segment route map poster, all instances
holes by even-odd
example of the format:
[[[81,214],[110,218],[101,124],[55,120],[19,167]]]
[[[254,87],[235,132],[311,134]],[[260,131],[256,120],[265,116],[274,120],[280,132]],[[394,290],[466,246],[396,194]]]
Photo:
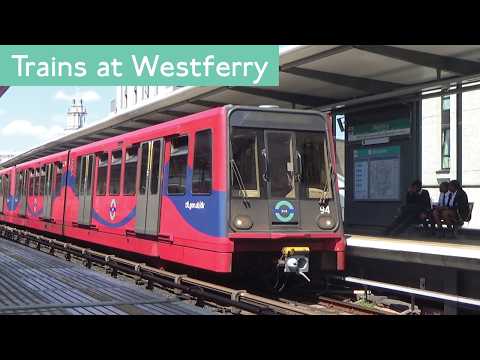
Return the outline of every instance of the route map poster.
[[[380,147],[360,149],[354,150],[354,200],[361,201],[396,201],[400,200],[400,146],[387,146],[385,147]]]

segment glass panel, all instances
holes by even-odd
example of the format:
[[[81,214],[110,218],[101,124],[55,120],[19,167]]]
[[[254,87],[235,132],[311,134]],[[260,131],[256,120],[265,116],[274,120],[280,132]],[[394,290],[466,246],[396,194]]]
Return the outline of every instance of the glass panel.
[[[187,168],[188,148],[188,137],[186,136],[176,138],[172,139],[171,144],[170,156],[169,171],[168,194],[185,194],[185,181]]]
[[[51,195],[52,188],[53,182],[53,165],[51,164],[50,163],[47,167],[47,184],[46,193],[49,195]]]
[[[146,192],[146,188],[148,165],[148,161],[149,143],[146,143],[142,144],[142,150],[141,163],[140,186],[139,193],[143,196]]]
[[[212,171],[212,150],[211,129],[206,131],[203,131],[196,134],[195,147],[192,184],[192,194],[211,194],[212,181],[211,177]]]
[[[96,195],[97,195],[101,196],[106,194],[107,183],[108,161],[108,153],[105,152],[99,155],[97,174]]]
[[[112,153],[111,162],[110,181],[110,185],[109,189],[110,195],[120,195],[120,188],[121,168],[122,154],[122,150],[118,150],[113,152]]]
[[[231,135],[232,156],[231,167],[231,180],[232,196],[260,197],[258,150],[258,139],[259,135],[264,133],[255,130],[247,129],[234,128]]]
[[[34,194],[36,197],[39,193],[40,182],[39,169],[35,169],[35,181]]]
[[[41,168],[40,173],[40,178],[39,191],[39,195],[44,195],[45,187],[46,173],[45,168]]]
[[[267,137],[268,151],[270,174],[270,178],[275,180],[270,182],[271,190],[271,196],[274,198],[295,198],[295,192],[293,152],[293,138],[290,133],[282,132],[268,132]]]
[[[124,195],[134,195],[135,191],[137,171],[138,155],[138,146],[134,146],[126,150],[125,168],[124,187]]]
[[[32,170],[28,173],[30,173],[29,182],[29,196],[32,196],[34,194],[35,184],[35,180],[36,180],[35,176],[35,172],[36,171]]]
[[[81,178],[82,174],[81,175],[82,165],[83,157],[77,157],[76,162],[76,176],[75,191],[77,196],[80,192],[80,184],[83,184],[83,182]],[[83,190],[82,193],[83,195]]]
[[[325,137],[323,134],[313,133],[297,133],[297,148],[299,153],[298,160],[299,168],[298,172],[300,176],[300,180],[302,185],[302,198],[318,199],[323,196],[328,195],[329,189],[326,173],[325,155]]]
[[[87,195],[91,195],[92,181],[94,165],[94,156],[90,155],[87,159],[88,161],[88,165],[86,181],[86,190],[85,194]]]
[[[63,168],[63,164],[61,163],[57,163],[55,167],[56,169],[55,189],[55,194],[58,195],[61,193],[62,183]]]
[[[160,170],[159,167],[161,159],[160,160],[161,152],[161,142],[162,141],[158,140],[153,143],[153,155],[152,170],[152,175],[150,187],[151,187],[150,192],[152,194],[157,194],[158,192],[158,186]]]

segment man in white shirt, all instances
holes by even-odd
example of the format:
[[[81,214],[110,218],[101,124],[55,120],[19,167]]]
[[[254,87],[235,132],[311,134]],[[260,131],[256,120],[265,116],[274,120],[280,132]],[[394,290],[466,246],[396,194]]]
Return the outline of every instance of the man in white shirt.
[[[452,194],[448,189],[449,182],[442,182],[439,186],[440,193],[438,203],[438,207],[450,207],[449,204],[449,200],[451,203]]]

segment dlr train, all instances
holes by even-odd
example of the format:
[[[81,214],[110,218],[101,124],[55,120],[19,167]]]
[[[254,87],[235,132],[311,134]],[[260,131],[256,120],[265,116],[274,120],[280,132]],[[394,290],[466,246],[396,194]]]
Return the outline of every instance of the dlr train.
[[[117,249],[156,259],[161,264],[175,263],[219,273],[257,274],[270,272],[295,273],[309,279],[306,274],[316,271],[342,271],[345,266],[345,243],[335,165],[334,143],[330,124],[319,112],[275,108],[236,106],[229,105],[194,114],[23,163],[0,170],[0,221],[40,232]]]

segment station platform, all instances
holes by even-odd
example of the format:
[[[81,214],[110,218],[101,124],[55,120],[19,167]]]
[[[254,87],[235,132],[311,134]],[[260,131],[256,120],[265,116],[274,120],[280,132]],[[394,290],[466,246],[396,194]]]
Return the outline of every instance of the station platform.
[[[348,256],[424,264],[466,270],[480,271],[480,234],[462,233],[453,239],[449,238],[438,238],[420,234],[417,232],[411,232],[401,236],[395,237],[385,237],[374,231],[365,232],[358,230],[347,235],[347,252]]]
[[[87,269],[76,263],[67,261],[19,244],[0,238],[0,315],[26,314],[91,315],[209,315],[216,314],[206,308],[200,308],[187,303],[168,293],[147,290],[127,281],[115,279],[105,274]]]

